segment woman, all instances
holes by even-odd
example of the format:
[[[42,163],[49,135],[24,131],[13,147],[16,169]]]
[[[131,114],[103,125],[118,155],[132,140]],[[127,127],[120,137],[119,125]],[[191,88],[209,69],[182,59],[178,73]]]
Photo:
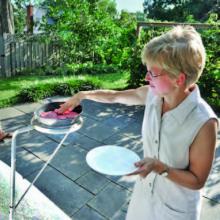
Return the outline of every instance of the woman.
[[[216,142],[218,124],[216,115],[205,101],[201,98],[198,86],[196,84],[203,70],[205,63],[205,50],[200,36],[193,27],[187,26],[177,26],[168,32],[151,40],[143,49],[142,60],[147,68],[146,80],[149,82],[149,86],[145,86],[135,89],[123,91],[95,90],[97,91],[82,91],[75,95],[60,107],[60,113],[69,108],[75,107],[84,99],[89,99],[100,102],[109,103],[121,103],[131,105],[145,105],[145,113],[143,122],[142,131],[144,154],[144,159],[136,163],[137,171],[130,175],[140,175],[136,182],[129,206],[126,219],[131,220],[198,220],[200,215],[201,199],[201,191],[209,174],[213,161]]]

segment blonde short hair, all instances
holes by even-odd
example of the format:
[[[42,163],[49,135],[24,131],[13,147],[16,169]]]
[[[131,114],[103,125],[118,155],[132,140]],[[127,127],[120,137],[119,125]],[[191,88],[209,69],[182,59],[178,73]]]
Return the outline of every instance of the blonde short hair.
[[[149,41],[145,46],[142,52],[142,60],[143,64],[152,64],[157,65],[169,73],[171,77],[175,77],[182,73],[186,74],[186,85],[188,86],[196,82],[199,78],[202,72],[205,65],[205,60],[206,56],[205,54],[205,50],[200,34],[191,26],[177,26],[158,37],[156,37]]]

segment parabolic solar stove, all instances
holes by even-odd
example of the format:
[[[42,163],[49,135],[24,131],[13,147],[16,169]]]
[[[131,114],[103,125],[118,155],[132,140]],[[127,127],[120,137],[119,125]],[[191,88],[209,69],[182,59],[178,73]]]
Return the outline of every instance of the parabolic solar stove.
[[[82,107],[83,106],[79,105],[69,112],[69,114],[63,115],[56,114],[58,115],[57,116],[51,115],[49,115],[50,113],[55,114],[57,113],[53,112],[60,107],[60,105],[64,103],[65,102],[52,102],[46,104],[42,106],[34,112],[34,115],[31,121],[32,126],[34,126],[34,128],[40,132],[44,133],[55,134],[64,134],[68,132],[68,131],[72,132],[77,130],[81,127],[82,123],[81,112],[82,114]],[[75,117],[64,117],[70,115],[74,113],[75,113]],[[43,113],[49,113],[47,117],[47,115],[44,116]]]
[[[9,219],[12,220],[14,219],[14,214],[17,207],[31,187],[36,181],[59,150],[66,139],[70,133],[74,132],[81,128],[83,121],[81,114],[82,114],[82,106],[80,105],[76,106],[73,110],[68,110],[68,112],[62,115],[56,114],[56,110],[65,102],[61,101],[54,101],[54,103],[51,99],[48,103],[44,104],[34,112],[30,125],[20,129],[16,130],[13,134],[11,148],[11,170],[10,203],[10,208]],[[39,132],[47,134],[64,134],[63,138],[42,168],[38,173],[32,182],[17,202],[15,204],[15,183],[16,161],[16,139],[17,135],[23,133],[27,132],[32,130],[36,130]]]

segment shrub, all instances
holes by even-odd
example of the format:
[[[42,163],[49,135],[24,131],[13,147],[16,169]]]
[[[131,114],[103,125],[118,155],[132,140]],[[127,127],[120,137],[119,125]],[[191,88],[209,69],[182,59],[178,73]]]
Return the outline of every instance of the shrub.
[[[98,81],[92,80],[94,81],[88,80],[75,80],[65,83],[60,83],[50,84],[48,83],[29,87],[29,88],[22,89],[19,93],[16,98],[18,103],[19,101],[20,103],[27,102],[33,102],[49,97],[57,95],[65,96],[69,96],[79,91],[86,90],[99,89],[100,85]]]
[[[219,61],[220,51],[219,47],[220,43],[220,31],[217,25],[216,28],[205,30],[198,30],[201,34],[206,50],[207,58],[206,65],[202,75],[198,83],[200,87],[201,93],[204,98],[216,111],[220,112],[220,63]],[[131,88],[135,88],[144,84],[145,84],[144,79],[146,73],[146,69],[141,63],[141,51],[145,44],[151,39],[156,36],[158,36],[168,29],[166,28],[151,28],[149,29],[145,29],[141,34],[140,38],[137,40],[133,50],[133,54],[131,58],[131,64],[129,86]]]
[[[37,73],[44,73],[41,75],[61,75],[65,76],[72,75],[78,75],[82,74],[93,75],[109,73],[115,73],[119,71],[120,69],[118,66],[114,65],[98,64],[94,65],[91,63],[84,63],[82,64],[66,64],[63,66],[59,67],[47,66],[43,67],[43,71],[41,70],[37,70]]]

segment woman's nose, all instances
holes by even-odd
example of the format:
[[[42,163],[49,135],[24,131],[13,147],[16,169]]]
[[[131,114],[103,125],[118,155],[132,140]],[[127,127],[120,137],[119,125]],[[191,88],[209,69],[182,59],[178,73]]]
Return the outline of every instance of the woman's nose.
[[[150,75],[147,71],[145,78],[145,81],[150,81],[151,79]]]

